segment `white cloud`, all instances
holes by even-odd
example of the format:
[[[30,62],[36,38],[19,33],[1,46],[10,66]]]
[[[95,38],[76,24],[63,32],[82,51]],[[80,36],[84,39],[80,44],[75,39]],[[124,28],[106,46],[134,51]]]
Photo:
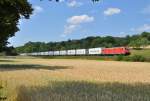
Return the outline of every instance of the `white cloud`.
[[[64,30],[63,36],[67,36],[65,35],[70,34],[76,30],[80,25],[84,23],[88,23],[94,21],[94,17],[86,15],[81,15],[77,16],[73,16],[67,19],[67,25],[65,25],[65,29]]]
[[[139,32],[150,31],[150,24],[144,24],[144,25],[137,28],[132,28],[131,31]]]
[[[104,15],[109,16],[116,14],[117,14],[121,13],[121,9],[117,8],[108,8],[108,9],[104,11]]]
[[[34,10],[34,15],[38,14],[39,13],[43,12],[43,8],[39,6],[33,6]]]
[[[150,5],[146,7],[145,7],[142,12],[142,13],[146,14],[150,14]]]
[[[73,0],[69,2],[66,4],[70,7],[78,7],[84,4],[80,2],[75,1],[77,0]]]
[[[64,2],[66,0],[59,0],[59,2]]]
[[[77,25],[66,25],[64,30],[64,34],[68,34],[73,32],[75,30],[77,30],[75,29],[79,26]]]
[[[87,15],[82,15],[78,16],[74,16],[68,19],[67,22],[67,23],[72,24],[79,24],[88,22],[92,22],[94,19],[95,18],[91,16],[91,17]]]

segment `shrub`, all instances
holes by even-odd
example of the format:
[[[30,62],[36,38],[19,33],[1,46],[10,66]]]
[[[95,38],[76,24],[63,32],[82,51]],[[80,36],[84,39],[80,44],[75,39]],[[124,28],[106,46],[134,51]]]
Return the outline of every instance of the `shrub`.
[[[148,59],[140,55],[126,56],[124,56],[120,55],[116,57],[115,60],[118,61],[126,61],[139,62],[145,62],[145,61],[149,62],[150,60],[150,59]]]
[[[121,55],[117,56],[115,59],[116,61],[120,61],[124,60],[124,57]]]
[[[140,55],[135,55],[131,57],[131,61],[138,62],[142,62],[146,61],[146,58]]]
[[[131,57],[129,56],[126,57],[122,60],[127,61],[132,61]]]

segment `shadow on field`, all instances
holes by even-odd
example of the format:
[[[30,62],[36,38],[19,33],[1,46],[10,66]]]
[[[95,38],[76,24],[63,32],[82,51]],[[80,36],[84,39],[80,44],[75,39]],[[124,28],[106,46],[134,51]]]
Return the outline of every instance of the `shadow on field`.
[[[72,67],[64,66],[47,66],[41,65],[27,64],[0,64],[0,71],[11,71],[15,70],[13,71],[17,70],[21,70],[32,69],[36,69],[34,70],[39,69],[52,70],[66,69],[72,69]]]
[[[150,101],[150,85],[148,84],[137,84],[131,85],[127,84],[115,83],[105,83],[97,84],[85,82],[51,82],[49,86],[41,87],[34,87],[28,88],[23,86],[19,88],[18,89],[18,96],[16,101]]]
[[[0,62],[15,62],[17,61],[11,60],[0,60]]]

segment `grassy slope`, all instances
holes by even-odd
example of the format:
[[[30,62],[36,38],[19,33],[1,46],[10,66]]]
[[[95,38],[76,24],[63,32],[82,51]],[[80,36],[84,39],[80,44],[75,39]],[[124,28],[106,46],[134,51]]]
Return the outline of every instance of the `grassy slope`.
[[[132,53],[131,55],[139,55],[146,57],[148,57],[149,59],[150,55],[150,49],[146,49],[144,50],[131,50],[131,54]]]

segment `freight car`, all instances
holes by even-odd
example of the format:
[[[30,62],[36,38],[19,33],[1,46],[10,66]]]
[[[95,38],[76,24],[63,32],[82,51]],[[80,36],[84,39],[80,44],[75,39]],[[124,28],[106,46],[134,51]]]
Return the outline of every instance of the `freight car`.
[[[68,55],[69,56],[84,55],[126,55],[130,54],[130,52],[128,48],[124,47],[120,47],[106,48],[101,48],[100,47],[96,48],[82,49],[63,50],[59,51],[54,51],[42,52],[26,53],[19,54],[24,56],[25,55],[38,56],[38,55],[41,56],[45,56],[43,55],[50,56],[64,56]]]
[[[101,55],[102,53],[102,48],[91,48],[89,49],[88,50],[88,54],[91,55]]]
[[[87,50],[85,49],[76,49],[76,55],[84,55],[88,54]]]
[[[72,55],[70,56],[75,55],[76,55],[76,50],[68,50],[67,53],[67,55]]]
[[[60,54],[60,51],[54,51],[54,55],[57,56],[61,55]]]
[[[61,57],[62,56],[67,55],[67,50],[63,50],[61,51],[60,52]]]

